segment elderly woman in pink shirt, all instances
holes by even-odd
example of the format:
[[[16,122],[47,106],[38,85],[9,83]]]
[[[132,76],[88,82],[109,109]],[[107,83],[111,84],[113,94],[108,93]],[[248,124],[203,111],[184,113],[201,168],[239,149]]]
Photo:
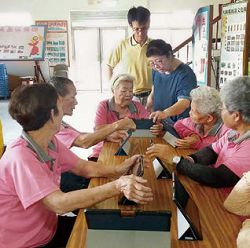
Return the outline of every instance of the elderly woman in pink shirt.
[[[224,135],[229,129],[223,124],[221,117],[221,111],[222,103],[220,99],[219,92],[214,88],[206,86],[201,86],[197,88],[192,90],[190,94],[192,100],[191,104],[190,117],[177,121],[174,125],[174,127],[181,138],[176,141],[176,145],[180,148],[191,148],[200,149],[205,147],[211,144],[216,141]]]
[[[113,97],[100,102],[97,109],[95,120],[95,130],[102,128],[108,124],[112,123],[124,118],[130,118],[139,119],[148,118],[150,114],[140,102],[134,101],[132,100],[133,96],[133,91],[134,77],[128,74],[119,74],[112,77],[111,82],[111,89],[113,93]],[[128,135],[126,131],[122,130],[121,131],[117,131],[106,137],[106,141],[116,142],[120,142],[125,139]],[[103,145],[103,142],[100,142],[93,150],[91,157],[98,158],[98,157]],[[158,135],[160,131],[162,126],[157,124],[150,129],[153,134]]]

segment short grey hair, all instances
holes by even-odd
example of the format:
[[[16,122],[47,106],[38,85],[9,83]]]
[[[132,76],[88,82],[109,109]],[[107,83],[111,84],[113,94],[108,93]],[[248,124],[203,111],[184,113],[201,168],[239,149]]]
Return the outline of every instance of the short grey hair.
[[[113,75],[110,81],[111,89],[112,91],[119,86],[120,82],[132,82],[130,83],[134,84],[135,79],[132,75],[128,74],[116,74],[118,75]]]
[[[220,92],[221,98],[226,108],[229,112],[240,112],[242,116],[244,122],[249,123],[250,123],[250,78],[246,76],[244,77],[238,77],[230,81],[225,82]]]
[[[222,104],[219,93],[216,89],[208,86],[200,86],[200,87],[193,89],[190,94],[193,102],[195,102],[197,106],[197,110],[199,113],[204,115],[209,114],[213,114],[218,118],[220,118]]]

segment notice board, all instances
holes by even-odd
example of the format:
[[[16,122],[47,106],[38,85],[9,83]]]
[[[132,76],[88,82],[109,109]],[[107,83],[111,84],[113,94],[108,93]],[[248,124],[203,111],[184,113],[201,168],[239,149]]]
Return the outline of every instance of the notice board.
[[[35,25],[33,26],[23,26],[25,27],[17,26],[0,26],[0,60],[13,60],[17,61],[22,60],[28,60],[35,61],[44,60],[45,50],[46,26]]]
[[[221,50],[220,73],[220,77],[219,81],[220,83],[220,87],[227,81],[239,76],[247,75],[248,53],[250,44],[249,40],[250,36],[250,32],[249,28],[250,22],[250,10],[249,5],[246,1],[238,3],[223,5],[222,12],[221,42]]]
[[[46,25],[47,27],[46,43],[46,47],[45,58],[47,58],[49,62],[49,66],[54,66],[57,64],[65,64],[69,67],[69,58],[68,37],[68,28],[67,21],[65,20],[37,20],[35,25]]]

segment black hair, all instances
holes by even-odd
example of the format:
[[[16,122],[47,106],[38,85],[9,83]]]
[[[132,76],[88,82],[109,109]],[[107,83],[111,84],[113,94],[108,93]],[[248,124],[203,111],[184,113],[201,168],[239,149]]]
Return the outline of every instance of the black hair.
[[[70,79],[63,77],[52,77],[49,81],[50,84],[54,86],[58,94],[63,97],[67,95],[69,92],[68,87],[66,86],[70,85],[74,85],[73,81],[70,80]]]
[[[133,7],[129,9],[127,16],[128,22],[131,26],[133,21],[137,21],[140,24],[144,24],[150,20],[150,11],[148,9],[141,6],[137,7]]]
[[[13,119],[14,119],[23,127],[24,131],[32,131],[37,130],[44,126],[45,123],[50,119],[51,115],[51,111],[53,108],[55,116],[58,114],[58,110],[57,105],[58,95],[54,87],[46,83],[41,83],[37,84],[29,85],[19,87],[12,93],[11,98],[9,104],[9,112]]]
[[[167,58],[171,58],[175,55],[173,55],[173,51],[171,45],[167,43],[163,40],[159,39],[155,39],[155,40],[150,41],[147,48],[146,55],[147,57],[156,56],[166,56]]]

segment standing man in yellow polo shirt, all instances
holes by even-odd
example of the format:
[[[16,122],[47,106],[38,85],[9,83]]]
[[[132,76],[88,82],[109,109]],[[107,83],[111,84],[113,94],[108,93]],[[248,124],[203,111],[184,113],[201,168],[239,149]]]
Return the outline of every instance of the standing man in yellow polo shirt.
[[[133,35],[132,36],[121,41],[118,45],[112,52],[109,57],[107,65],[108,65],[108,71],[110,80],[115,68],[119,66],[117,73],[128,73],[135,77],[134,89],[133,90],[134,96],[134,100],[139,100],[145,107],[147,100],[147,98],[151,91],[152,85],[152,70],[148,64],[146,54],[148,44],[151,39],[149,39],[147,34],[150,26],[150,11],[142,6],[130,8],[127,16],[128,22],[133,31]]]

